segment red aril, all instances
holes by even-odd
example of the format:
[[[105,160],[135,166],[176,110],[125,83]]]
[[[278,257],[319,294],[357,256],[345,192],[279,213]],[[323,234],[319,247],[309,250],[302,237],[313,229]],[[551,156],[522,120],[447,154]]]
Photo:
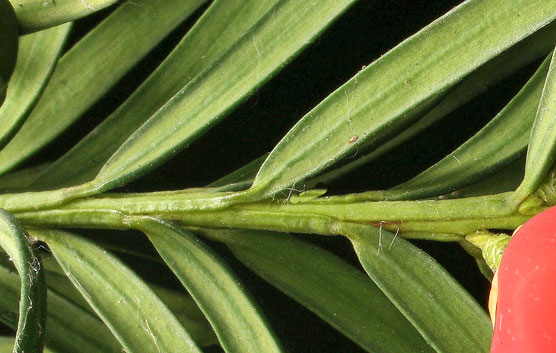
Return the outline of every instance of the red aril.
[[[513,236],[505,250],[497,274],[498,298],[497,298],[493,340],[491,347],[491,353],[541,353],[556,352],[556,206],[537,215],[523,225]]]

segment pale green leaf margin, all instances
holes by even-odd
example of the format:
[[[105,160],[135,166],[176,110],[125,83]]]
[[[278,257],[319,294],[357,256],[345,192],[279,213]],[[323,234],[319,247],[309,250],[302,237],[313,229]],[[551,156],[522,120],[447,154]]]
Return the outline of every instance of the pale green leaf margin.
[[[307,182],[309,188],[319,183],[331,183],[356,169],[377,159],[404,143],[447,116],[454,111],[492,87],[506,77],[514,73],[535,60],[549,53],[553,48],[556,35],[556,20],[494,58],[471,73],[449,91],[448,95],[444,98],[421,118],[412,125],[382,144],[366,154],[356,158],[352,161],[319,175]]]
[[[44,332],[46,320],[46,288],[42,266],[40,259],[33,248],[31,241],[26,231],[16,218],[4,210],[0,208],[0,245],[8,255],[12,261],[19,274],[21,285],[21,290],[19,306],[19,318],[14,349],[13,353],[40,352],[44,344]]]
[[[192,298],[185,293],[165,288],[149,282],[147,283],[172,312],[192,337],[197,344],[203,346],[210,346],[218,343],[216,336],[210,325]],[[96,317],[96,314],[65,274],[53,256],[47,257],[42,257],[48,289],[67,299],[77,306],[88,312]],[[146,258],[142,263],[147,267],[151,264]],[[104,244],[100,244],[105,248]]]
[[[331,253],[298,238],[284,233],[244,230],[210,229],[195,229],[195,231],[209,238],[226,244],[233,253],[241,262],[266,281],[308,309],[369,352],[427,352],[433,349],[424,342],[423,338],[374,283],[358,270]],[[227,190],[249,186],[266,156],[262,156],[208,186]]]
[[[272,9],[264,14],[251,30],[216,64],[188,84],[183,89],[161,108],[134,133],[126,141],[110,159],[94,180],[88,183],[63,189],[36,193],[6,194],[0,195],[0,207],[12,210],[36,209],[48,205],[55,205],[69,199],[102,192],[138,177],[165,161],[209,128],[274,74],[282,68],[352,4],[355,0],[324,0],[319,3],[308,2],[299,0],[282,0]],[[1,165],[6,155],[0,150],[0,171],[12,164],[13,160]],[[21,151],[13,145],[9,154],[13,156]],[[22,135],[20,144],[30,141]]]

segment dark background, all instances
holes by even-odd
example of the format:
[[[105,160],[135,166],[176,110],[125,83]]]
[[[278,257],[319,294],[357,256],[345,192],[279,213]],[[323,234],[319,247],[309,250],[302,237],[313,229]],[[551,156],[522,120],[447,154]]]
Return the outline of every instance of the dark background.
[[[294,123],[326,96],[360,70],[400,42],[461,2],[456,0],[360,0],[285,69],[236,109],[230,116],[170,162],[150,174],[123,188],[122,191],[151,191],[203,186],[271,150]],[[531,66],[502,82],[475,101],[468,104],[412,140],[333,185],[326,185],[331,193],[345,193],[390,187],[410,178],[442,158],[478,130],[502,108],[535,69]],[[234,259],[228,251],[220,245],[210,243],[233,267],[259,303],[286,349],[292,352],[364,352],[361,349],[311,313],[252,274]],[[114,110],[146,78],[177,43],[194,21],[190,20],[179,27],[116,86],[75,125],[65,134],[26,164],[28,166],[50,160],[61,155]],[[473,259],[455,244],[423,242],[414,242],[437,259],[482,305],[486,303],[490,283],[480,275]],[[179,284],[164,267],[153,264],[147,266],[130,256],[122,256],[140,274],[172,287],[180,288]],[[341,237],[304,237],[338,254],[355,265],[359,266],[349,243]],[[111,11],[113,7],[77,22],[68,44],[68,48]],[[139,235],[128,232],[137,246],[150,250],[150,245]],[[95,232],[86,231],[87,235],[94,236]]]

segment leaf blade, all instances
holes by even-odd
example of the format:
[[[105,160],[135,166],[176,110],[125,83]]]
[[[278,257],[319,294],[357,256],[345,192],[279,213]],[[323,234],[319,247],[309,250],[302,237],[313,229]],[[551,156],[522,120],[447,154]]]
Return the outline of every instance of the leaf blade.
[[[216,0],[205,12],[158,68],[133,94],[128,100],[65,155],[42,174],[35,184],[42,188],[49,188],[75,185],[92,180],[110,157],[124,141],[188,82],[195,79],[200,73],[215,63],[251,26],[276,0],[259,1],[255,0]]]
[[[556,35],[556,22],[553,22],[491,60],[467,76],[450,91],[447,96],[443,99],[421,118],[412,125],[368,153],[346,164],[319,175],[309,181],[309,185],[320,183],[329,183],[364,165],[373,161],[410,139],[445,117],[506,77],[537,59],[549,53],[553,46],[553,39]]]
[[[14,353],[33,352],[42,350],[44,343],[44,330],[46,315],[46,287],[40,258],[32,246],[28,235],[21,224],[9,213],[0,208],[0,245],[12,260],[19,274],[21,285],[21,290],[19,306],[19,317],[16,336],[16,342],[13,351]]]
[[[432,348],[426,344],[422,337],[381,292],[364,274],[338,257],[309,243],[286,234],[240,230],[236,231],[207,229],[199,232],[211,239],[225,243],[239,260],[262,278],[313,312],[369,352],[433,352]]]
[[[37,230],[32,233],[47,243],[67,275],[81,293],[128,352],[201,352],[175,317],[145,283],[117,259],[92,243],[67,232],[55,231],[41,231]]]
[[[0,338],[0,351],[7,352],[14,346],[14,337],[2,336]],[[42,353],[54,353],[54,352],[50,350],[45,348]]]
[[[556,16],[556,1],[540,1],[528,2],[526,10],[520,1],[484,1],[472,0],[465,2],[403,42],[350,80],[323,101],[296,124],[271,153],[258,174],[250,193],[254,197],[269,196],[317,173],[342,157],[355,153],[360,145],[378,144],[388,135],[392,135],[410,123],[429,102],[479,66],[525,37],[553,21]],[[510,22],[514,25],[510,28],[505,26]]]
[[[205,0],[188,0],[184,6],[181,2],[160,0],[146,1],[141,8],[127,3],[116,10],[90,32],[63,56],[53,73],[50,81],[32,113],[12,140],[0,152],[0,174],[10,170],[48,143],[82,115],[90,106],[104,95],[112,85],[186,17],[192,13]],[[110,35],[118,32],[118,36]],[[112,50],[106,51],[107,46]]]
[[[196,238],[190,233],[180,229],[160,220],[149,218],[142,218],[133,225],[145,232],[161,256],[187,289],[211,323],[223,348],[228,352],[282,352],[280,346],[253,301],[238,282],[238,280],[222,261]]]
[[[489,350],[492,331],[491,324],[487,314],[461,286],[439,265],[425,253],[405,240],[396,237],[391,233],[371,227],[352,224],[343,224],[343,231],[350,239],[362,265],[368,274],[398,308],[438,352],[456,352],[464,348],[466,352],[485,352]]]
[[[375,193],[381,198],[392,200],[399,200],[425,198],[449,193],[459,188],[478,181],[483,177],[492,173],[507,165],[521,156],[526,150],[539,100],[542,94],[544,82],[550,64],[549,55],[528,82],[501,111],[486,126],[447,156],[415,177],[387,191]],[[374,194],[371,192],[362,196]]]
[[[200,77],[189,84],[148,120],[132,135],[125,142],[106,163],[93,182],[97,191],[121,185],[168,159],[213,125],[232,108],[278,71],[338,16],[352,4],[354,0],[324,0],[318,3],[309,3],[299,0],[281,0],[259,20],[251,32],[246,34],[221,61]],[[290,39],[282,41],[282,37]]]
[[[0,120],[2,124],[0,128],[0,148],[4,145],[13,135],[21,125],[38,99],[52,72],[72,24],[67,24],[33,34],[20,37],[18,57],[13,75],[8,88],[6,100],[0,109]]]
[[[556,150],[556,130],[554,114],[556,110],[556,49],[552,55],[550,65],[538,107],[533,125],[527,153],[526,165],[524,179],[512,197],[518,203],[522,201],[539,187],[553,166],[555,160],[554,153]]]
[[[3,102],[6,94],[7,84],[14,69],[16,61],[18,46],[18,33],[17,20],[13,9],[8,0],[0,0],[0,51],[2,55],[0,63],[0,106]]]
[[[76,352],[91,353],[105,352],[116,353],[121,352],[121,347],[104,324],[97,318],[57,293],[48,289],[47,302],[47,324],[45,334],[45,345],[57,352],[64,353],[72,353]],[[0,293],[2,297],[0,304],[0,320],[9,327],[17,328],[17,310],[19,299],[19,280],[17,274],[13,273],[13,269],[0,264]]]
[[[29,33],[52,27],[81,18],[111,5],[118,0],[51,0],[47,1],[37,0],[10,0],[15,10],[21,33]]]
[[[208,346],[217,344],[216,338],[212,329],[192,299],[183,293],[148,283],[153,290],[169,308],[184,327],[189,332],[196,343],[202,346]],[[96,317],[96,314],[67,277],[52,256],[42,260],[46,271],[46,277],[49,290],[58,294],[82,309]]]

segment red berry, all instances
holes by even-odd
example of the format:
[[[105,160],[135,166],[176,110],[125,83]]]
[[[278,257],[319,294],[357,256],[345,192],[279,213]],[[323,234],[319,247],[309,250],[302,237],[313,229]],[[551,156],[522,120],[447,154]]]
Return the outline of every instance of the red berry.
[[[497,272],[498,282],[498,296],[491,353],[541,353],[556,352],[556,206],[537,215],[523,225],[514,235],[506,248],[499,268]]]

